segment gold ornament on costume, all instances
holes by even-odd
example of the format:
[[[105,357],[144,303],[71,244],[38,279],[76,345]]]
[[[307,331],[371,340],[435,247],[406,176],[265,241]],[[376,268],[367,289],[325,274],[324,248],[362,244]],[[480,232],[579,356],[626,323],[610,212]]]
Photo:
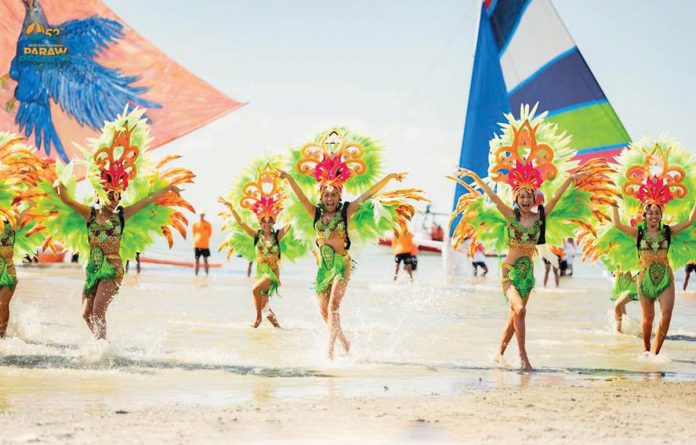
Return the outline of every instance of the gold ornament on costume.
[[[365,150],[362,144],[354,141],[346,141],[345,136],[340,130],[335,128],[323,134],[319,144],[313,142],[305,144],[300,150],[301,157],[296,166],[297,170],[301,173],[312,176],[320,184],[320,188],[333,187],[341,191],[344,183],[351,177],[365,173],[366,165],[362,158]]]
[[[627,180],[622,189],[625,194],[640,200],[644,205],[653,204],[663,208],[671,199],[682,198],[687,195],[687,189],[683,182],[686,176],[685,171],[681,167],[668,165],[668,156],[671,148],[664,149],[657,144],[648,152],[644,147],[640,149],[645,155],[645,160],[643,164],[630,166],[627,171]]]
[[[513,139],[511,144],[499,147],[494,154],[495,162],[490,171],[490,176],[494,181],[508,183],[516,192],[522,189],[529,189],[535,191],[539,189],[543,181],[555,178],[557,174],[557,167],[553,164],[554,152],[550,145],[537,142],[536,133],[539,125],[532,127],[529,120],[525,120],[519,128],[512,124]]]
[[[286,197],[280,185],[279,177],[275,170],[270,167],[270,165],[266,165],[259,173],[256,181],[251,181],[243,186],[243,195],[239,202],[242,207],[251,210],[256,215],[259,220],[269,217],[275,221],[282,208],[282,202]]]
[[[136,126],[129,128],[126,123],[122,131],[115,131],[111,145],[102,147],[95,152],[93,156],[96,164],[101,174],[102,185],[107,190],[122,192],[127,188],[129,180],[131,180],[137,175],[136,162],[140,151],[139,147],[130,143],[132,133]]]

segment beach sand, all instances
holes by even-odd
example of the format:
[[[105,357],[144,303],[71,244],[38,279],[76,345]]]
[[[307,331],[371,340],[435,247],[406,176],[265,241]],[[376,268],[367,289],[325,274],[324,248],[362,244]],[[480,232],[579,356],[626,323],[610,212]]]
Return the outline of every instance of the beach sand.
[[[454,396],[433,394],[419,397],[401,397],[339,398],[301,402],[273,401],[221,407],[169,405],[144,409],[98,410],[84,411],[31,409],[0,412],[0,427],[3,437],[2,443],[171,443],[253,443],[257,442],[310,443],[407,443],[411,442],[454,443],[633,444],[696,443],[696,384],[691,382],[631,381],[619,379],[581,386],[503,388]]]

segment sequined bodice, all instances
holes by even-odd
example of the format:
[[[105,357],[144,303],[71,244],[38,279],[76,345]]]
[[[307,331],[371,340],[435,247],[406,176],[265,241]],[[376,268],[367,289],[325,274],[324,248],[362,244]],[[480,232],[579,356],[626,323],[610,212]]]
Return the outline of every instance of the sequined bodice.
[[[121,220],[119,214],[114,214],[102,225],[97,223],[96,211],[93,211],[90,219],[87,224],[88,230],[88,239],[90,247],[100,247],[107,253],[118,253],[122,232]]]
[[[266,237],[259,233],[256,245],[256,249],[257,263],[267,263],[273,266],[277,265],[280,258],[280,247],[276,241],[276,236],[272,234]]]
[[[645,267],[656,262],[668,264],[668,257],[669,243],[666,236],[665,229],[660,230],[659,234],[655,238],[645,229],[643,235],[638,246],[638,254],[641,264]]]
[[[338,212],[326,223],[324,223],[324,214],[321,215],[315,224],[315,227],[317,238],[346,240],[347,236],[347,228],[340,212]]]
[[[510,245],[512,247],[535,247],[539,239],[541,232],[541,220],[537,220],[531,227],[524,227],[516,218],[510,218],[508,222],[508,233]]]

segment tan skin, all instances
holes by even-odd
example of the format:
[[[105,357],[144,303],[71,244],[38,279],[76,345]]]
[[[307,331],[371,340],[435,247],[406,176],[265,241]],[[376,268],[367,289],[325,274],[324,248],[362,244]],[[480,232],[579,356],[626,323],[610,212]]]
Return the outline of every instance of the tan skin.
[[[106,315],[108,308],[119,288],[120,280],[113,279],[101,281],[98,285],[96,292],[93,298],[82,297],[82,315],[90,330],[96,339],[107,339],[107,326]],[[123,209],[124,218],[126,222],[149,204],[155,201],[171,190],[179,195],[181,190],[177,187],[170,185]],[[117,211],[121,197],[118,192],[108,191],[108,202],[96,210],[95,217],[96,223],[100,225],[106,224],[110,217]],[[59,183],[56,188],[58,195],[63,202],[85,219],[85,223],[90,217],[91,207],[85,205],[76,201],[69,196],[63,184]],[[104,248],[105,255],[119,254],[118,247],[111,251]]]
[[[9,321],[10,313],[10,304],[18,283],[18,281],[15,281],[15,287],[4,287],[0,289],[0,338],[4,338]],[[32,207],[29,207],[22,211],[16,218],[17,223],[23,220],[27,211]],[[15,267],[8,264],[8,267]]]
[[[268,277],[264,277],[254,283],[252,290],[256,312],[256,318],[251,327],[256,328],[261,324],[264,309],[267,309],[268,314],[266,318],[275,328],[281,328],[274,313],[268,306],[269,298],[267,294],[270,288],[271,281]],[[232,204],[220,196],[217,201],[226,206],[231,212],[235,220],[250,237],[254,238],[257,232],[242,220],[240,216]],[[265,240],[272,237],[275,220],[271,217],[265,217],[259,221],[260,237]],[[282,240],[288,230],[288,226],[284,226],[278,233],[278,241]],[[278,267],[273,267],[273,271],[280,279],[280,272]]]
[[[507,281],[502,284],[503,290],[510,303],[510,310],[508,319],[504,330],[499,349],[499,353],[502,357],[514,333],[517,340],[522,370],[529,371],[533,369],[527,355],[525,344],[526,328],[525,320],[526,316],[526,307],[531,295],[524,300],[511,282]],[[535,201],[534,191],[523,189],[517,195],[516,201],[520,211],[520,224],[524,227],[532,227],[539,219],[539,214],[531,211]],[[511,219],[515,217],[513,208],[505,204],[485,182],[472,171],[470,175],[476,183],[493,202],[506,219]],[[572,174],[559,188],[545,207],[545,211],[547,215],[551,213],[559,199],[577,177]],[[510,246],[503,263],[512,266],[521,257],[530,255],[528,251]],[[507,277],[508,270],[503,268],[503,276]]]
[[[652,351],[658,356],[667,336],[671,320],[675,298],[674,274],[670,270],[670,285],[658,298],[661,315],[658,325],[658,331]],[[650,343],[655,312],[655,302],[641,296],[640,301],[643,313],[642,324],[642,334],[644,346],[644,352],[650,352],[652,347]],[[656,239],[660,234],[660,225],[662,218],[662,209],[656,205],[647,205],[643,216],[646,222],[648,234]],[[621,222],[617,207],[613,207],[613,223],[619,230],[636,239],[638,235],[637,228],[626,225]],[[671,234],[675,235],[696,223],[696,206],[693,207],[689,220],[670,226]],[[640,281],[645,271],[641,271],[639,277]]]
[[[327,353],[329,359],[333,361],[336,339],[340,342],[346,352],[350,351],[350,343],[342,330],[340,318],[340,306],[350,278],[350,266],[346,271],[346,276],[344,280],[335,279],[327,293],[318,295],[319,308],[322,317],[329,327],[329,339]],[[392,180],[402,181],[406,173],[393,173],[388,175],[355,200],[349,203],[347,210],[348,221],[362,203],[376,194]],[[327,208],[321,216],[326,224],[338,213],[338,206],[341,201],[341,197],[337,189],[332,187],[326,187],[322,190],[321,203]],[[278,170],[279,176],[287,181],[307,212],[313,217],[316,208],[309,200],[297,183],[286,171]],[[339,255],[345,254],[344,241],[337,239],[316,238],[319,245],[329,244]]]

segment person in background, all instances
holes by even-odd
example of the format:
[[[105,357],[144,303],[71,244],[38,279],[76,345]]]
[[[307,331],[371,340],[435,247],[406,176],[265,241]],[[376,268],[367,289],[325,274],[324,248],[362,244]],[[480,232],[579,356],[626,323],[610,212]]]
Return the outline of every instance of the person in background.
[[[547,285],[550,270],[553,269],[553,273],[554,277],[555,287],[558,288],[560,283],[559,271],[559,267],[552,265],[550,261],[543,257],[543,261],[545,266],[543,285],[545,288]],[[559,266],[564,260],[564,253],[563,249],[552,246],[550,250],[559,257]]]
[[[140,252],[136,252],[135,260],[136,262],[136,270],[137,274],[140,274],[141,270],[141,265]],[[125,266],[126,274],[129,270],[129,266],[130,260],[127,260]]]
[[[685,276],[683,286],[683,287],[684,292],[687,288],[690,276],[692,272],[696,272],[696,261],[692,261],[686,265],[685,272]]]
[[[578,248],[573,238],[566,238],[564,242],[564,259],[566,263],[566,267],[564,271],[562,271],[562,275],[569,276],[573,276],[573,265],[575,256],[577,256],[578,252]]]
[[[431,232],[431,236],[432,240],[437,241],[442,241],[444,238],[444,231],[441,225],[440,224],[436,224],[432,226]]]
[[[200,257],[203,256],[205,274],[208,275],[209,269],[208,257],[210,256],[209,242],[212,232],[212,228],[209,222],[205,220],[205,213],[200,213],[200,220],[193,225],[194,244],[195,266],[195,275],[199,275],[200,265]]]
[[[485,252],[483,244],[479,243],[476,247],[473,258],[472,264],[474,276],[478,276],[478,269],[480,266],[483,270],[482,277],[486,276],[488,272],[488,268],[485,262]]]
[[[412,272],[413,270],[412,264],[413,264],[412,258],[416,258],[412,254],[414,247],[417,252],[417,248],[413,241],[413,234],[408,230],[400,235],[394,231],[394,235],[392,239],[392,247],[395,258],[395,263],[396,263],[394,275],[394,281],[398,279],[399,268],[402,261],[404,264],[404,269],[409,276],[410,281],[414,280]]]

